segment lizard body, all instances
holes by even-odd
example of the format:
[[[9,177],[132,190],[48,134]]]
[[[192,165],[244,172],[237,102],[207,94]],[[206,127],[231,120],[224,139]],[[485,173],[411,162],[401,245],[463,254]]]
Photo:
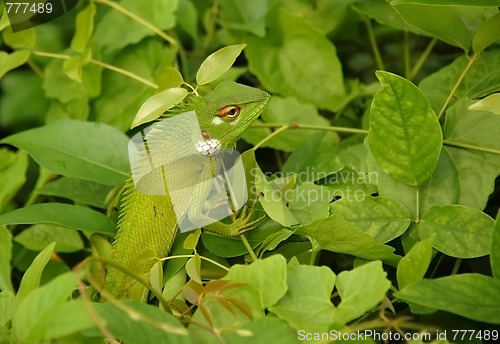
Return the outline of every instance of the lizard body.
[[[113,244],[111,259],[147,280],[149,273],[156,260],[147,257],[163,258],[167,256],[178,230],[178,222],[168,190],[168,185],[162,185],[166,191],[166,195],[158,195],[144,194],[137,191],[132,180],[128,180],[118,223],[118,231]],[[270,97],[265,91],[231,82],[223,82],[205,97],[195,97],[187,104],[179,108],[180,113],[194,109],[204,142],[196,142],[196,147],[189,148],[208,158],[221,148],[234,148],[236,142],[244,131],[262,112]],[[186,193],[189,200],[185,216],[191,217],[202,204],[209,187],[207,181],[220,167],[214,158],[210,169],[180,163],[172,168],[178,168],[181,173],[176,174],[182,179],[179,183],[187,184]],[[147,296],[147,289],[132,277],[110,266],[107,273],[104,289],[119,299],[131,299],[145,300]],[[204,226],[204,229],[223,236],[236,236],[254,227],[256,221],[251,221],[251,215],[242,210],[242,216],[231,224],[217,222]],[[159,137],[157,143],[161,147],[166,138]],[[170,147],[175,143],[170,142]]]

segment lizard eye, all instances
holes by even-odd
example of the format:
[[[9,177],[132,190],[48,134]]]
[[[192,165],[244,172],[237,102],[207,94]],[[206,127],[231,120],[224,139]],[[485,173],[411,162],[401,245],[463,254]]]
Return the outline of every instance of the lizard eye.
[[[235,105],[228,105],[230,106],[226,106],[218,110],[217,115],[222,118],[225,118],[232,119],[238,116],[241,110],[241,109],[239,106]]]

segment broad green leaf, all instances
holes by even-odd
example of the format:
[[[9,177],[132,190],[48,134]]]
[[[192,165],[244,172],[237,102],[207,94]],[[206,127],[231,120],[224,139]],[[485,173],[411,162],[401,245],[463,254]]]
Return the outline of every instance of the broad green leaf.
[[[36,37],[35,33],[36,33],[34,28],[23,30],[15,33],[14,34],[10,26],[2,32],[2,36],[6,44],[15,49],[29,48],[33,48],[35,44]]]
[[[30,55],[29,50],[23,50],[18,50],[11,53],[10,54],[0,50],[0,79],[8,72],[24,64],[29,59]]]
[[[444,129],[444,137],[449,141],[464,143],[487,148],[496,149],[500,153],[500,140],[496,139],[500,136],[500,116],[491,112],[478,110],[474,111],[470,109],[474,101],[465,98],[459,100],[450,107],[446,114],[446,119]]]
[[[500,91],[500,50],[483,51],[478,59],[474,62],[453,94],[452,101],[466,97],[473,99],[481,98],[494,92]],[[436,112],[440,111],[449,95],[469,62],[467,57],[463,56],[458,58],[450,64],[442,68],[437,72],[428,76],[421,81],[419,87],[428,98]]]
[[[71,42],[71,49],[77,52],[83,53],[87,46],[88,42],[92,34],[94,27],[94,19],[96,12],[96,7],[94,2],[90,2],[84,9],[80,11],[76,17],[75,32],[73,38]]]
[[[255,288],[259,292],[262,310],[275,304],[285,295],[287,288],[286,279],[287,274],[286,261],[282,255],[274,255],[264,259],[255,261],[249,265],[233,265],[225,277],[232,282],[239,282],[246,283]],[[272,279],[268,278],[272,275]]]
[[[432,256],[433,236],[418,242],[413,247],[400,261],[397,267],[397,277],[399,289],[401,289],[412,283],[419,281],[423,278],[430,264]]]
[[[293,97],[284,98],[273,95],[268,105],[260,117],[264,122],[269,123],[290,124],[294,123],[323,126],[329,126],[330,124],[328,120],[319,114],[317,108],[313,105],[300,102]],[[310,130],[301,129],[297,130],[288,130],[279,134],[264,144],[263,147],[269,147],[281,150],[287,152],[292,152],[304,142],[304,140],[317,133],[317,130]],[[270,130],[266,128],[250,128],[243,133],[243,139],[248,142],[256,144],[270,134]],[[324,139],[335,142],[339,141],[338,135],[332,131],[325,134]]]
[[[360,199],[350,198],[344,198],[331,204],[331,210],[332,214],[341,216],[351,224],[367,233],[379,242],[385,243],[401,235],[408,227],[411,221],[411,215],[407,207],[403,204],[391,198],[366,196]]]
[[[267,315],[266,317],[249,322],[240,327],[237,331],[229,331],[223,333],[223,337],[226,341],[226,343],[251,344],[266,344],[270,343],[277,344],[297,344],[302,343],[297,336],[297,331],[293,329],[284,321]],[[195,341],[199,338],[191,338]]]
[[[154,94],[155,90],[151,87],[119,73],[108,70],[103,70],[102,92],[93,105],[96,113],[95,121],[107,123],[123,131],[129,131],[131,123],[135,115],[146,100]],[[128,47],[121,51],[114,59],[110,61],[110,64],[131,72],[152,82],[157,78],[166,67],[172,66],[176,56],[175,50],[167,47],[159,40],[149,39],[133,46]]]
[[[498,310],[500,307],[500,300],[497,295],[500,289],[500,280],[478,274],[460,274],[431,280],[425,279],[409,285],[405,288],[395,294],[397,298],[424,306],[457,314],[470,319],[491,324],[500,324],[500,314]]]
[[[498,13],[484,22],[476,33],[473,38],[472,46],[475,52],[479,52],[483,50],[489,46],[500,38],[500,33],[498,29],[500,26],[500,13]],[[497,7],[499,4],[497,0]]]
[[[194,281],[199,284],[201,284],[201,259],[199,255],[195,253],[195,257],[189,258],[185,265],[186,271],[186,272],[190,278]]]
[[[360,200],[372,194],[377,192],[376,184],[379,176],[372,172],[371,173],[357,172],[347,168],[345,168],[340,171],[330,175],[325,179],[319,181],[320,185],[327,187],[331,190],[332,199],[344,198]]]
[[[156,79],[158,86],[157,91],[163,91],[167,89],[179,87],[184,81],[182,76],[178,69],[173,67],[166,67],[160,74]]]
[[[222,48],[208,56],[203,62],[197,72],[196,77],[196,81],[198,85],[204,85],[209,83],[215,80],[221,76],[230,69],[233,64],[242,51],[246,44],[239,44],[237,45],[233,45]]]
[[[14,153],[4,148],[0,148],[0,155],[0,213],[1,213],[4,208],[11,200],[11,199],[18,191],[26,181],[25,175],[28,167],[28,159],[26,154],[21,151]]]
[[[154,35],[154,32],[137,21],[116,10],[109,10],[96,25],[91,42],[99,49],[108,54],[118,51],[129,45],[137,43],[144,39],[145,37]],[[171,0],[167,1],[159,0],[152,0],[145,2],[140,2],[133,0],[122,0],[119,3],[125,10],[154,26],[162,31],[172,29],[176,24],[175,12],[178,6],[179,0]]]
[[[82,331],[91,329],[96,326],[93,319],[90,317],[88,307],[82,299],[77,299],[64,303],[58,307],[56,307],[53,313],[51,309],[50,317],[47,323],[44,323],[44,338],[58,338]]]
[[[36,193],[42,195],[53,196],[66,198],[78,203],[94,206],[99,208],[106,209],[107,206],[105,202],[107,196],[112,189],[112,187],[105,185],[81,179],[66,177],[61,177],[45,185],[41,188],[36,190]]]
[[[451,147],[445,147],[445,150],[449,152],[458,171],[460,195],[458,203],[476,209],[483,210],[487,204],[489,196],[495,189],[495,179],[500,173],[500,156],[496,154],[486,153],[482,152]]]
[[[372,104],[370,116],[370,129],[368,137],[370,148],[377,161],[385,172],[398,180],[410,185],[419,185],[426,181],[433,173],[438,160],[442,144],[442,134],[440,125],[426,98],[415,85],[403,78],[391,73],[378,71],[376,74],[385,89],[376,94]]]
[[[22,245],[26,248],[33,251],[42,251],[49,243],[57,242],[53,252],[73,252],[81,250],[84,248],[84,244],[80,236],[76,230],[68,228],[50,225],[38,224],[24,230],[13,239]]]
[[[266,16],[269,6],[269,0],[260,0],[246,1],[242,2],[237,0],[221,0],[220,5],[222,10],[220,16],[220,25],[226,28],[250,32],[259,37],[265,37],[266,21]]]
[[[337,290],[341,298],[341,302],[335,310],[334,321],[337,324],[344,324],[361,316],[375,307],[385,296],[392,283],[386,277],[387,273],[382,269],[382,262],[378,261],[374,261],[363,265],[350,271],[343,271],[337,276],[336,285]]]
[[[484,110],[482,111],[487,111],[493,113],[497,115],[500,115],[500,93],[494,93],[490,95],[469,106],[468,109],[470,110],[479,111]]]
[[[302,225],[306,225],[329,216],[330,203],[333,197],[333,193],[328,188],[310,183],[300,184],[290,191],[285,193],[289,208],[298,221]]]
[[[164,112],[178,104],[187,96],[188,92],[185,88],[176,87],[174,88],[170,88],[160,92],[148,98],[143,104],[137,113],[131,125],[131,129],[140,125],[154,120],[161,116]]]
[[[468,0],[438,0],[440,1],[432,0],[391,0],[390,2],[395,5],[405,3],[423,4],[428,5],[441,5],[446,6],[444,5],[457,6],[491,6],[498,7],[500,3],[498,0],[472,0],[474,1]]]
[[[45,328],[49,322],[53,314],[56,313],[59,307],[64,304],[76,287],[77,281],[75,274],[71,271],[57,277],[45,285],[33,291],[24,298],[12,320],[13,325],[12,330],[14,336],[19,341],[25,343],[38,343],[43,339],[47,338]],[[87,321],[87,327],[91,327],[92,323],[89,318]]]
[[[24,274],[17,291],[16,297],[14,301],[12,313],[13,317],[18,310],[22,301],[36,289],[38,288],[40,283],[41,275],[50,258],[56,243],[50,243],[43,251],[38,254]]]
[[[492,237],[491,255],[490,256],[492,271],[494,277],[500,280],[500,212],[497,216],[496,223]]]
[[[10,265],[12,254],[12,237],[11,233],[7,230],[5,226],[0,226],[0,291],[7,291],[14,292],[14,290],[11,281],[11,265]],[[0,326],[3,325],[0,321]]]
[[[470,50],[472,41],[472,37],[466,26],[458,14],[453,7],[441,6],[430,6],[415,4],[401,3],[395,7],[407,23],[426,33],[431,36],[439,39],[449,44],[460,47],[466,51]]]
[[[91,232],[92,233],[99,233],[109,235],[114,235],[116,224],[103,214],[86,207],[59,203],[41,203],[22,208],[0,215],[0,225],[27,224],[37,224],[41,223],[67,227]]]
[[[35,161],[52,172],[71,177],[79,178],[113,186],[119,186],[123,185],[128,175],[129,170],[127,149],[128,139],[123,133],[108,125],[72,120],[61,120],[42,127],[15,134],[1,140],[0,143],[8,143],[28,152]]]
[[[278,9],[278,13],[274,13],[265,38],[261,38],[250,36],[247,39],[248,46],[245,53],[248,59],[250,71],[255,74],[265,87],[271,91],[286,96],[292,96],[305,103],[311,103],[321,108],[337,110],[344,95],[344,89],[341,66],[336,54],[335,48],[332,44],[324,35],[305,20]]]
[[[283,228],[277,232],[272,234],[265,239],[259,249],[256,253],[257,256],[261,256],[267,251],[271,251],[275,250],[278,245],[289,238],[294,233],[287,229]]]
[[[82,82],[83,67],[90,61],[91,57],[91,50],[85,50],[82,54],[69,57],[68,59],[64,60],[63,65],[63,70],[66,75],[71,79],[79,83],[83,83]]]
[[[146,343],[145,340],[149,343],[189,344],[191,343],[186,330],[182,324],[172,315],[154,306],[146,304],[133,300],[126,300],[122,302],[123,309],[119,308],[111,303],[101,303],[96,306],[97,313],[106,323],[108,329],[116,338],[125,343]]]
[[[357,0],[352,6],[354,10],[370,18],[374,19],[379,23],[383,25],[395,28],[399,30],[409,31],[416,33],[421,33],[421,31],[405,22],[401,15],[398,11],[389,1],[381,0]]]
[[[281,298],[277,304],[271,306],[269,310],[280,318],[287,321],[294,329],[299,330],[301,329],[307,332],[323,332],[327,330],[331,322],[335,308],[330,299],[331,294],[334,286],[336,276],[328,267],[322,266],[314,266],[300,265],[288,271],[287,281],[288,289],[285,295]]]
[[[299,227],[297,234],[304,234],[316,241],[321,249],[325,249],[334,252],[349,254],[358,257],[372,260],[385,258],[391,255],[394,249],[391,247],[375,241],[370,235],[356,228],[340,217],[334,215],[307,225]]]
[[[308,138],[291,154],[282,168],[282,172],[286,175],[292,173],[296,173],[298,184],[313,182],[325,178],[331,174],[339,171],[344,167],[340,160],[332,150],[330,149],[322,151],[322,141],[325,136],[325,132],[312,135]]]
[[[0,17],[0,32],[6,28],[10,25],[9,19],[7,13],[7,12],[3,6],[1,6],[1,13],[2,13]]]
[[[6,325],[11,319],[11,309],[14,298],[14,296],[13,292],[7,290],[3,290],[5,291],[0,292],[0,328]]]
[[[493,219],[479,210],[470,208],[460,205],[449,205],[447,206],[436,206],[431,208],[422,215],[420,223],[418,227],[420,237],[425,238],[435,235],[433,246],[438,250],[450,256],[458,258],[473,258],[483,256],[489,254],[491,249],[492,236],[495,223]]]

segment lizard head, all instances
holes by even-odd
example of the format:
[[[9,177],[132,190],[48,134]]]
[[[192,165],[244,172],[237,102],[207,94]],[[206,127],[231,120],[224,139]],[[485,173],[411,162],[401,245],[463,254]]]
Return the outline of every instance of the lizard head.
[[[222,148],[232,148],[238,139],[242,134],[255,120],[262,112],[270,98],[269,94],[259,89],[243,85],[233,82],[222,82],[211,92],[202,98],[205,104],[200,110],[197,110],[197,115],[203,137],[208,145],[217,149]]]

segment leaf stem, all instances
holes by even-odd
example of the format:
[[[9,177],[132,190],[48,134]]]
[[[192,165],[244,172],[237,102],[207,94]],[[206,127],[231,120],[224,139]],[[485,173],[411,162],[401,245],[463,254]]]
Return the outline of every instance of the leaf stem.
[[[500,150],[496,149],[489,148],[472,145],[453,141],[449,140],[445,140],[442,142],[446,145],[461,148],[469,149],[483,152],[495,154],[500,155]]]
[[[284,125],[283,125],[278,129],[273,132],[265,138],[256,144],[252,149],[255,151],[259,148],[264,144],[282,132],[283,132],[289,129],[290,127],[290,125],[286,124]]]
[[[171,45],[176,46],[178,45],[178,42],[172,37],[168,35],[160,29],[132,12],[129,11],[122,6],[117,3],[107,0],[93,0],[94,2],[102,4],[112,8],[117,11],[133,20],[139,24],[145,27],[171,44]]]
[[[416,63],[411,71],[410,75],[409,80],[412,80],[420,71],[422,67],[430,55],[430,54],[437,42],[437,38],[433,38],[429,43],[424,51],[420,56]]]
[[[201,259],[211,263],[217,266],[226,271],[229,271],[229,269],[225,266],[209,258],[203,256],[199,256]],[[192,258],[196,255],[177,255],[173,256],[170,256],[163,258],[160,259],[160,261],[166,261],[171,259],[182,258]]]
[[[371,23],[371,21],[369,18],[365,18],[364,22],[367,28],[368,36],[370,43],[375,59],[377,66],[377,68],[381,70],[385,70],[384,65],[375,37]]]
[[[244,235],[245,234],[241,234],[240,237],[243,243],[250,255],[253,261],[257,261],[258,259],[256,255],[248,241]]]
[[[93,59],[90,59],[89,62],[90,63],[97,65],[104,68],[126,76],[142,83],[148,86],[157,89],[158,85],[150,81],[127,70]],[[43,57],[66,60],[72,56],[65,54],[53,53],[41,51],[33,51],[32,54]]]
[[[368,134],[369,131],[365,129],[352,128],[346,127],[331,126],[311,125],[296,123],[291,124],[277,123],[256,123],[251,126],[254,128],[281,128],[287,126],[286,130],[291,129],[306,129],[311,130],[330,131],[346,133],[355,134]]]
[[[474,52],[474,53],[469,59],[469,61],[453,87],[445,102],[442,107],[437,116],[438,120],[442,117],[451,100],[455,94],[458,88],[471,67],[478,58],[479,57],[479,53]]]

